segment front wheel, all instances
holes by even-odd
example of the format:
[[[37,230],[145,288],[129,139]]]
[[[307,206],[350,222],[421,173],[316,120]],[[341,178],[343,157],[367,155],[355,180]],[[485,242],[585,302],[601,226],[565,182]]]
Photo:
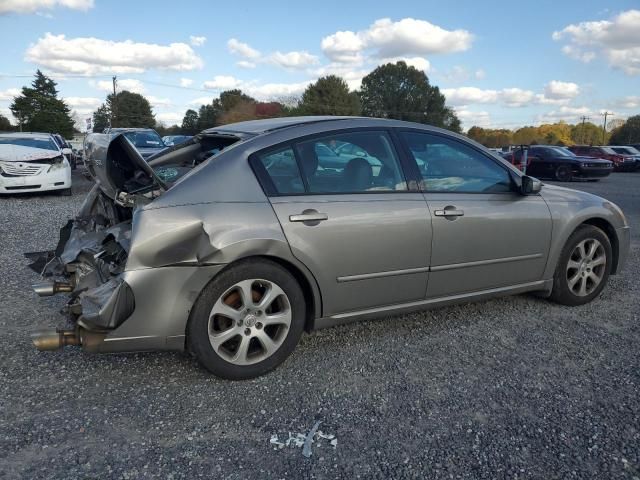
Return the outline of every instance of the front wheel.
[[[612,249],[609,239],[601,229],[591,225],[582,225],[571,234],[562,252],[554,276],[554,283],[551,298],[555,302],[566,305],[575,306],[588,303],[598,296],[605,286],[608,280],[612,265]]]
[[[572,180],[573,173],[571,167],[566,165],[561,165],[556,169],[555,176],[556,180],[566,182],[568,182]]]
[[[197,301],[192,312],[187,333],[191,350],[203,366],[219,377],[235,380],[257,377],[275,368],[287,358],[295,348],[303,332],[305,320],[305,303],[302,291],[294,277],[285,269],[276,263],[268,260],[245,260],[224,271],[206,286]]]

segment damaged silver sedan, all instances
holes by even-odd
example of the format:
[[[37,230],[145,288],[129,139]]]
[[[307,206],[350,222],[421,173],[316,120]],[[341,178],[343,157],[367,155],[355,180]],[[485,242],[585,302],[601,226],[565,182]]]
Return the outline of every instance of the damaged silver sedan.
[[[342,117],[293,117],[237,123],[205,131],[192,139],[144,160],[124,135],[91,134],[86,141],[85,163],[96,183],[73,221],[64,227],[56,251],[28,254],[44,281],[34,286],[39,295],[67,294],[67,328],[34,334],[34,344],[43,351],[76,344],[92,352],[123,352],[157,350],[189,350],[212,373],[230,379],[252,378],[276,367],[293,351],[303,332],[340,323],[502,295],[534,292],[566,305],[583,305],[600,294],[610,275],[622,269],[629,249],[629,228],[621,210],[610,202],[589,194],[539,183],[465,137],[428,126],[390,120]]]

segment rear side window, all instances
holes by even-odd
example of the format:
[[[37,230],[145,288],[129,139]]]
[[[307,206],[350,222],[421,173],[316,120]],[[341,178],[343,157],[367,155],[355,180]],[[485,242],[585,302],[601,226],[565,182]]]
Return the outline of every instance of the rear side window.
[[[362,131],[358,132],[339,132],[326,136],[296,143],[294,149],[307,185],[309,193],[359,193],[385,191],[407,191],[407,185],[401,170],[397,156],[391,140],[386,132],[376,131]]]
[[[283,195],[304,193],[305,189],[297,164],[294,153],[291,147],[286,147],[281,149],[269,151],[258,155],[258,160],[266,171],[276,193]]]

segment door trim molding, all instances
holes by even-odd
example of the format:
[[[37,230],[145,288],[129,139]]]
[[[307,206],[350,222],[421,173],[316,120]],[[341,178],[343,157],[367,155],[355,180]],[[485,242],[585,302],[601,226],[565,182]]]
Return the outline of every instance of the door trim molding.
[[[422,267],[389,271],[377,272],[354,275],[342,276],[336,278],[338,283],[343,283],[347,282],[380,278],[418,273],[433,272],[495,264],[536,259],[544,257],[541,253],[518,256],[459,263],[427,267]]]
[[[536,253],[538,254],[533,254],[510,257],[505,257],[501,258],[467,262],[443,265],[429,267],[431,272],[435,272],[456,269],[487,265],[512,262],[536,259],[544,257],[542,253]]]
[[[355,275],[337,277],[337,282],[340,283],[386,277],[404,275],[417,273],[430,272],[430,267],[419,267],[415,268],[378,272]]]

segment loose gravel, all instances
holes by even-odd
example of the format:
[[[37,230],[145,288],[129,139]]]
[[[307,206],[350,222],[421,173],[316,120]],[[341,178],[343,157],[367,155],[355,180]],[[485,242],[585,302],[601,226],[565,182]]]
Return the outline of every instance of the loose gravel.
[[[34,328],[60,325],[63,298],[38,298],[29,287],[38,277],[27,268],[23,252],[54,248],[59,227],[74,214],[91,184],[76,174],[73,197],[33,195],[0,198],[0,328],[0,478],[174,478],[386,478],[600,478],[640,478],[640,299],[640,173],[619,173],[597,183],[575,183],[570,186],[600,194],[621,205],[634,229],[631,257],[624,274],[613,277],[601,297],[589,305],[569,309],[532,296],[505,298],[345,326],[306,335],[290,359],[269,375],[250,381],[226,382],[209,375],[190,358],[177,352],[95,356],[72,348],[52,353],[35,351],[28,336]],[[278,448],[270,443],[271,436],[308,431],[319,420],[323,431],[337,436],[336,449],[325,441],[314,444],[311,458],[304,458],[300,448]]]

